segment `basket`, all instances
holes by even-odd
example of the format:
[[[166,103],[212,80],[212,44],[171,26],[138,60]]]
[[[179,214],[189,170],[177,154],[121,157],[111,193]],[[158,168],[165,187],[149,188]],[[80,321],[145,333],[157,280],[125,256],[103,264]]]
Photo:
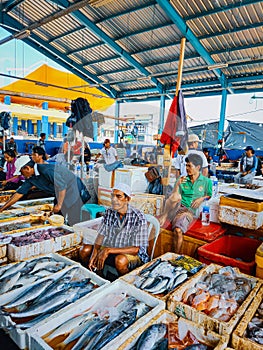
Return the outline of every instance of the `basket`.
[[[64,224],[64,217],[62,215],[58,215],[54,214],[56,215],[51,215],[48,219],[49,223],[54,226],[59,226]]]

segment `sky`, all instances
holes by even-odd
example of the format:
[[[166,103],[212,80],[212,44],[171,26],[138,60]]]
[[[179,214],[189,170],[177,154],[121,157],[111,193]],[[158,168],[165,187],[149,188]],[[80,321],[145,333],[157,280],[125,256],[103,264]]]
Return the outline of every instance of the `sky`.
[[[0,73],[14,75],[24,77],[44,63],[58,69],[65,70],[65,69],[19,40],[12,40],[0,46]],[[262,122],[263,118],[263,93],[250,94],[228,95],[226,111],[226,119],[235,120],[247,120],[257,122]],[[221,96],[215,97],[198,97],[185,99],[185,105],[186,113],[194,120],[188,123],[190,126],[219,120],[220,114]],[[137,103],[129,103],[121,104],[120,111],[120,115],[152,114],[159,118],[159,102],[141,102]],[[15,81],[0,76],[0,87],[4,86]],[[9,33],[0,27],[0,40],[10,35]],[[115,107],[113,105],[104,113],[110,115],[115,115]],[[165,112],[165,116],[167,115],[171,102],[166,100]],[[261,99],[253,99],[252,96],[261,97]]]

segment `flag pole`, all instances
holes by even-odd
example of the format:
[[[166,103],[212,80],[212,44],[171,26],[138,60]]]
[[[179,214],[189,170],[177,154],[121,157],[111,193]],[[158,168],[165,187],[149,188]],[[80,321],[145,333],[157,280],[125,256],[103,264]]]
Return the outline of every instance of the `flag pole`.
[[[172,159],[171,150],[171,146],[167,144],[166,144],[164,148],[164,154],[163,167],[164,165],[162,182],[163,186],[167,186],[169,185],[171,169]],[[178,68],[178,74],[177,78],[176,91],[175,95],[178,96],[179,91],[181,86],[182,79],[183,65],[184,60],[185,46],[186,38],[182,38],[181,40],[180,47],[180,54]],[[165,193],[165,187],[164,189],[164,195]]]

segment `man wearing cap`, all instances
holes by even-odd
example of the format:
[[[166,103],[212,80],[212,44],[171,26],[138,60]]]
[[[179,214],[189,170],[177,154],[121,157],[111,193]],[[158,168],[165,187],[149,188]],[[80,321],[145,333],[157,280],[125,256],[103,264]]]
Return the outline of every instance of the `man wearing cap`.
[[[242,156],[240,163],[240,172],[236,175],[234,177],[234,181],[235,183],[246,184],[252,184],[253,179],[256,173],[257,169],[258,160],[256,156],[255,157],[255,152],[252,146],[248,146],[245,148],[245,152]]]
[[[110,141],[109,139],[105,139],[103,145],[104,143],[104,147],[101,150],[100,154],[97,156],[101,155],[105,161],[105,162],[107,165],[112,164],[118,160],[117,152],[115,148],[111,146]]]
[[[188,151],[187,155],[192,154],[197,154],[201,156],[203,162],[202,165],[202,171],[201,171],[204,176],[208,176],[208,164],[207,159],[202,151],[198,150],[199,143],[201,142],[201,141],[196,134],[190,134],[188,137]]]
[[[18,175],[22,174],[26,179],[24,183],[18,188],[16,192],[2,208],[0,208],[0,212],[10,207],[24,196],[34,186],[38,189],[43,191],[48,195],[55,197],[53,213],[60,213],[64,216],[68,215],[68,224],[72,225],[80,221],[80,214],[81,206],[84,204],[81,197],[85,198],[83,191],[87,191],[82,181],[65,167],[61,165],[53,164],[37,164],[32,161],[29,156],[25,155],[17,159],[15,163],[16,170],[14,175]]]
[[[90,245],[85,246],[85,256],[80,257],[85,265],[89,257],[88,268],[92,270],[103,270],[104,264],[114,265],[120,275],[124,275],[141,264],[146,263],[149,259],[147,252],[148,240],[148,233],[147,222],[144,213],[128,204],[131,198],[131,190],[129,186],[125,184],[120,183],[114,187],[111,196],[112,207],[106,210],[102,223],[98,230],[98,234],[94,246]]]

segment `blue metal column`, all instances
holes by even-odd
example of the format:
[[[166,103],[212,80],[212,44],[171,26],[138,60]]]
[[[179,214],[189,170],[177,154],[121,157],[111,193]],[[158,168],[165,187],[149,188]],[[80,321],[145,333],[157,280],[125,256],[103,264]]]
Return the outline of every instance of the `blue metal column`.
[[[68,128],[65,123],[62,123],[62,137],[64,137],[67,133],[68,132]]]
[[[94,135],[93,139],[94,141],[98,141],[98,122],[92,122],[93,126],[93,133]]]
[[[33,133],[33,127],[32,120],[27,120],[27,130],[28,134],[32,135]]]
[[[37,120],[37,135],[39,138],[41,131],[41,121],[39,120]]]
[[[4,96],[4,104],[9,105],[11,105],[11,96]]]
[[[14,135],[17,135],[18,133],[18,119],[17,117],[13,117],[12,122],[13,120],[12,126],[12,130],[14,133]]]
[[[165,95],[161,95],[160,102],[160,106],[159,121],[158,130],[158,134],[161,134],[163,130],[164,126],[164,122],[165,106]]]
[[[227,95],[227,90],[223,88],[222,93],[221,105],[220,116],[218,132],[218,140],[222,140],[224,133],[225,115],[226,111]]]
[[[57,137],[57,123],[54,122],[53,125],[53,136],[56,137]]]
[[[114,143],[118,143],[119,126],[119,120],[120,106],[120,102],[118,101],[116,101],[115,106],[115,122],[114,139]]]
[[[25,120],[21,120],[21,129],[24,131],[26,131],[26,121]]]
[[[52,133],[51,123],[49,121],[48,126],[48,135],[51,135]]]
[[[42,126],[41,131],[42,133],[46,133],[46,139],[47,139],[49,135],[48,124],[48,116],[43,115],[42,118]],[[48,102],[43,102],[42,105],[42,109],[44,110],[48,110]]]

